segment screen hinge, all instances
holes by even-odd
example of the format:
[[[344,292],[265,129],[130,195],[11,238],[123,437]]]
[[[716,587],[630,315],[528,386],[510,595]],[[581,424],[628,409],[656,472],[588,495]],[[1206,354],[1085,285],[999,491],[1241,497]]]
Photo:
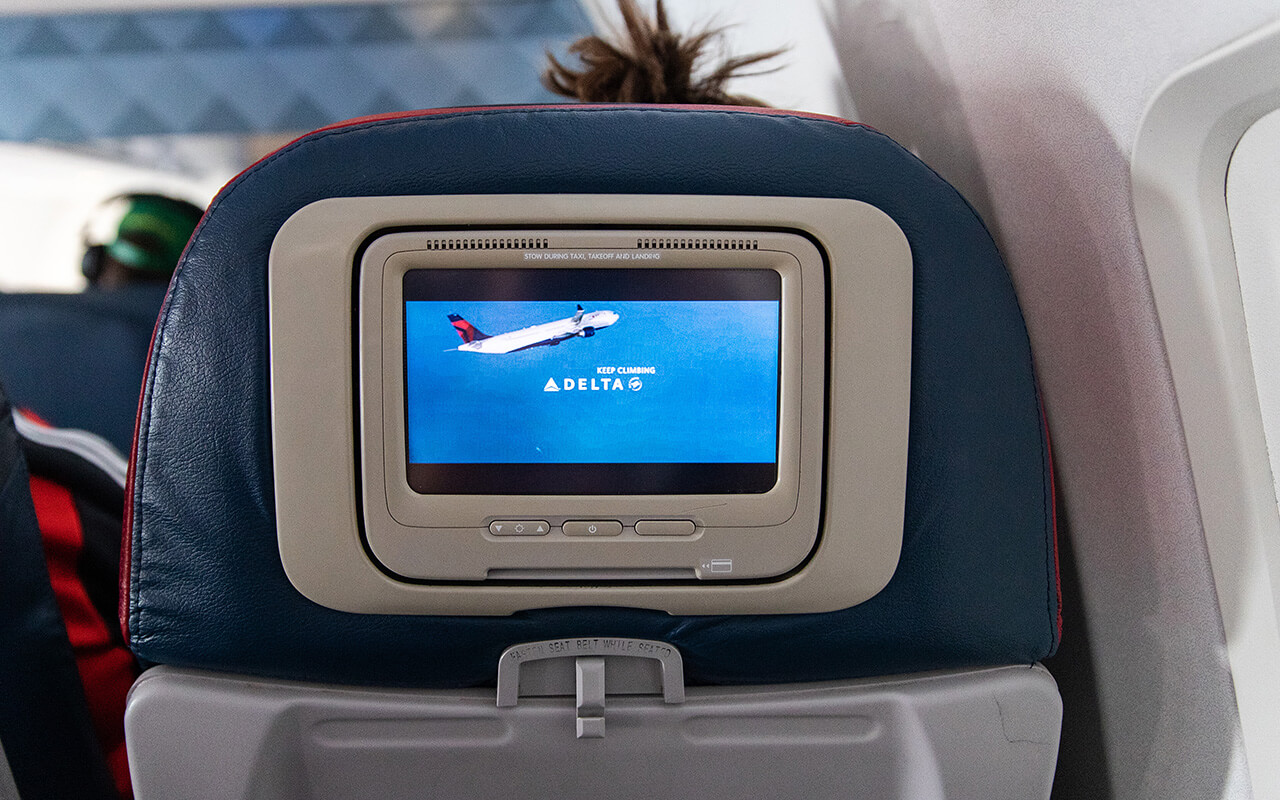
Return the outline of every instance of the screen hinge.
[[[515,707],[521,694],[521,665],[558,660],[565,666],[573,658],[576,705],[576,733],[578,738],[605,738],[605,684],[606,662],[612,667],[610,683],[614,694],[649,694],[660,688],[665,704],[683,704],[685,691],[681,655],[675,647],[661,641],[608,637],[585,637],[551,640],[515,645],[506,649],[499,659],[497,683],[497,706]],[[541,671],[535,677],[529,669],[524,672],[524,696],[568,694],[554,669]]]

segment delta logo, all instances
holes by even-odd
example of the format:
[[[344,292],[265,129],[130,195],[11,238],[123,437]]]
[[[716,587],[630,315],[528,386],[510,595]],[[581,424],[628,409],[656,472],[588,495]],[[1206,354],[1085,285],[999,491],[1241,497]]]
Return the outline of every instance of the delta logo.
[[[543,392],[580,391],[640,391],[643,387],[643,381],[638,377],[632,377],[624,383],[623,378],[615,377],[565,378],[558,382],[554,377],[548,379],[544,386]]]

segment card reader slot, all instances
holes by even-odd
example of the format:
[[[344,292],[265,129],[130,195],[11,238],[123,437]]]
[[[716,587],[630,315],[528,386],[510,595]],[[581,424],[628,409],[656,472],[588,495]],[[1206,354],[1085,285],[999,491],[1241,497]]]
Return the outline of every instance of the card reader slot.
[[[699,577],[693,568],[598,568],[584,569],[562,568],[499,568],[488,570],[487,580],[531,581],[538,582],[561,581],[580,581],[695,580]]]

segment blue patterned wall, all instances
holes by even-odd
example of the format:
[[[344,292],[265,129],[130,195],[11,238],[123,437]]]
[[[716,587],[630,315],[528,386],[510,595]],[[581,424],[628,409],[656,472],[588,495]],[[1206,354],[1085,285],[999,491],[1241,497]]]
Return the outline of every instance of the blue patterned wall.
[[[354,116],[428,107],[543,101],[553,98],[538,82],[545,51],[562,52],[565,45],[591,28],[576,0],[454,0],[450,1],[0,17],[0,140],[80,142],[90,139],[197,133],[253,134],[304,131]]]

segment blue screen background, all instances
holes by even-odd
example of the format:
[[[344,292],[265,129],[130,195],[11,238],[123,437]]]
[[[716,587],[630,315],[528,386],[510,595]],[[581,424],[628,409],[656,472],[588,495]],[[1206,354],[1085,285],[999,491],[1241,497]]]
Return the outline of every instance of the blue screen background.
[[[582,301],[585,311],[610,310],[620,314],[617,322],[588,338],[575,337],[558,344],[499,355],[456,351],[461,341],[446,315],[456,313],[490,336],[573,316],[576,302],[416,301],[405,301],[408,451],[410,463],[773,463],[776,459],[779,305],[776,301]],[[653,374],[607,373],[600,370],[653,367]],[[561,390],[546,391],[549,380]]]

